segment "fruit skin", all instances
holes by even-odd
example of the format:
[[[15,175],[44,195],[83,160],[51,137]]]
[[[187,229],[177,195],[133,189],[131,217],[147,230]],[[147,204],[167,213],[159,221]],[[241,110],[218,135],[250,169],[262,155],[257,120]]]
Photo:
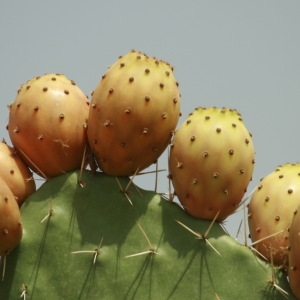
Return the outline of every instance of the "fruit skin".
[[[260,240],[274,234],[274,236],[264,240],[254,245],[254,248],[269,261],[271,261],[271,251],[274,264],[279,266],[288,267],[288,229],[290,226],[295,212],[300,202],[300,163],[293,164],[288,163],[276,168],[273,172],[262,178],[259,184],[256,188],[251,198],[248,208],[248,220],[250,235],[253,242]]]
[[[217,220],[222,221],[236,210],[241,201],[252,176],[254,165],[254,148],[251,135],[245,126],[239,113],[233,109],[210,107],[198,107],[188,117],[186,121],[178,128],[172,140],[169,161],[170,176],[177,196],[186,211],[194,217],[211,220],[219,213]]]
[[[0,142],[0,176],[7,184],[13,193],[20,207],[22,204],[29,195],[36,191],[36,186],[31,172],[27,166],[20,157],[15,150],[4,142]]]
[[[173,74],[173,68],[167,63],[158,59],[149,57],[145,54],[133,50],[120,58],[108,69],[92,94],[88,123],[88,137],[91,148],[95,155],[99,167],[107,174],[118,176],[125,176],[134,174],[137,170],[140,171],[155,162],[166,148],[176,127],[180,113],[180,95],[177,83]]]
[[[249,248],[240,244],[224,232],[220,225],[215,223],[208,234],[208,241],[221,253],[220,257],[204,240],[200,240],[176,222],[178,220],[190,228],[202,234],[209,228],[210,222],[193,218],[187,214],[177,205],[161,198],[158,194],[130,186],[128,193],[133,205],[129,203],[126,196],[120,190],[115,178],[98,172],[94,176],[88,171],[84,171],[82,178],[86,185],[82,189],[78,184],[78,171],[61,175],[46,182],[35,194],[31,195],[22,207],[22,212],[24,227],[24,236],[19,247],[8,256],[5,278],[0,284],[0,299],[20,299],[23,285],[27,286],[26,299],[90,299],[203,299],[286,299],[281,293],[268,283],[271,278],[271,269],[270,265],[256,257]],[[275,282],[290,294],[290,299],[294,299],[287,283],[286,276],[279,270],[275,270]],[[93,251],[101,246],[94,265],[95,252],[73,254],[72,251]],[[151,253],[130,257],[125,256],[149,251],[152,247],[157,254]],[[123,187],[127,186],[129,179],[124,177],[118,179]],[[137,224],[143,229],[151,245],[147,241]],[[54,213],[46,219],[50,208]]]
[[[293,292],[298,299],[300,299],[300,258],[299,254],[300,252],[300,204],[297,208],[297,210],[294,215],[289,231],[289,252],[288,250],[289,264],[288,273],[289,281],[291,288]]]
[[[35,77],[21,86],[14,101],[9,107],[9,122],[7,127],[12,144],[22,158],[31,169],[43,177],[48,178],[53,177],[68,171],[80,168],[83,155],[87,143],[86,126],[88,115],[88,103],[87,98],[75,83],[62,74],[46,74],[40,77]]]
[[[12,192],[8,186],[2,178],[0,178],[0,257],[4,258],[3,257],[7,255],[20,243],[22,236],[22,227],[21,216],[20,212],[19,207]]]

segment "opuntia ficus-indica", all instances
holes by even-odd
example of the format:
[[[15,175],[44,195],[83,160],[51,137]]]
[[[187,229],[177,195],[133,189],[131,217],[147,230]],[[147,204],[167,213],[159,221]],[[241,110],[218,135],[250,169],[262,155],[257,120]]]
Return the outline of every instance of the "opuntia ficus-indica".
[[[29,167],[43,177],[48,178],[53,177],[68,171],[80,168],[85,148],[87,143],[86,126],[88,115],[88,102],[86,96],[75,83],[62,74],[45,74],[47,75],[35,77],[21,86],[14,101],[9,107],[9,122],[7,126],[10,138],[16,150]]]
[[[91,102],[88,123],[88,135],[89,143],[100,168],[107,174],[119,176],[126,175],[132,175],[154,163],[166,148],[179,119],[180,109],[180,95],[177,83],[173,74],[173,68],[165,62],[136,51],[132,51],[121,57],[109,68],[96,88],[93,92]]]
[[[257,251],[271,263],[271,259],[275,265],[287,267],[288,263],[288,229],[290,226],[295,212],[300,202],[300,163],[293,164],[288,163],[278,167],[272,172],[263,178],[255,189],[248,207],[248,222],[250,231],[250,235],[253,242],[257,242],[254,246]]]
[[[237,209],[246,191],[248,185],[252,177],[254,162],[254,148],[251,135],[245,126],[240,114],[236,110],[223,108],[209,107],[204,108],[200,107],[193,111],[175,133],[171,146],[169,164],[170,176],[174,186],[175,192],[185,210],[193,216],[204,219],[213,219],[217,216],[217,221],[222,221]]]

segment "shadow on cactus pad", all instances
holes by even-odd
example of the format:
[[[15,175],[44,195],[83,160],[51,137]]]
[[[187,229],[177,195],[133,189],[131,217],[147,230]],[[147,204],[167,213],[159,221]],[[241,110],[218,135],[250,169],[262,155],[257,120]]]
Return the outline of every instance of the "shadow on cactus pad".
[[[206,237],[204,235],[211,223],[193,218],[184,212],[178,205],[168,202],[152,191],[145,191],[132,184],[125,193],[121,191],[120,186],[125,190],[130,180],[126,177],[117,178],[99,173],[95,175],[84,170],[82,179],[84,188],[78,184],[79,172],[73,172],[59,176],[48,181],[35,193],[29,197],[22,209],[24,232],[22,243],[7,258],[5,277],[0,284],[0,299],[52,300],[71,299],[195,299],[286,299],[283,290],[289,293],[288,299],[293,299],[285,274],[275,269],[275,284],[272,283],[272,268],[252,253],[250,249],[238,243],[224,232],[220,225],[214,223]]]

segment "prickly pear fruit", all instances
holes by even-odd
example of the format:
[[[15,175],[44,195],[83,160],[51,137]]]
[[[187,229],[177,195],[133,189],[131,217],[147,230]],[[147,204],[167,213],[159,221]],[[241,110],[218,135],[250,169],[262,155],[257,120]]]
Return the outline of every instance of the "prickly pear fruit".
[[[218,215],[217,220],[222,221],[236,210],[241,201],[252,176],[254,163],[254,148],[251,136],[244,124],[240,115],[236,110],[223,108],[208,107],[204,108],[200,107],[194,110],[176,132],[172,141],[169,160],[170,177],[172,181],[176,194],[186,211],[194,217],[211,220]]]
[[[10,138],[16,150],[22,158],[28,165],[33,170],[43,177],[49,178],[68,171],[80,168],[85,147],[87,143],[86,126],[88,115],[88,105],[87,98],[75,83],[62,74],[47,74],[40,77],[36,77],[21,86],[14,102],[10,105],[8,129]]]
[[[275,269],[273,278],[271,265],[256,257],[251,250],[226,234],[219,224],[214,223],[210,229],[211,222],[192,218],[177,205],[163,199],[156,193],[131,186],[127,190],[127,194],[121,193],[116,178],[99,173],[93,175],[88,171],[83,171],[81,180],[86,183],[83,189],[78,184],[78,172],[63,174],[48,181],[35,193],[29,197],[21,208],[24,226],[24,235],[20,246],[8,256],[5,278],[0,284],[0,299],[26,299],[30,300],[53,299],[57,300],[70,299],[108,300],[127,299],[255,299],[286,299],[281,290],[289,293],[289,299],[294,299],[283,271]],[[119,182],[122,187],[128,186],[129,178],[121,177]]]
[[[290,226],[295,212],[300,202],[300,163],[294,164],[288,163],[278,167],[272,172],[262,179],[252,195],[248,208],[248,220],[250,236],[254,244],[255,249],[264,257],[269,261],[273,260],[274,265],[287,267],[288,261],[288,229]]]
[[[299,257],[300,251],[300,205],[299,205],[296,210],[289,231],[289,252],[288,250],[289,264],[288,273],[289,281],[291,288],[293,292],[298,299],[300,299],[300,255]]]
[[[19,207],[16,201],[12,192],[7,185],[4,180],[0,178],[0,257],[6,256],[20,243],[22,236],[22,225],[20,212]]]
[[[10,189],[13,193],[20,207],[25,200],[25,199],[36,190],[36,186],[32,174],[27,166],[20,157],[14,149],[6,144],[5,142],[0,142],[0,177],[6,182]]]
[[[177,83],[173,75],[173,69],[168,63],[148,56],[139,52],[133,51],[119,58],[107,71],[93,93],[90,107],[87,132],[90,145],[99,166],[105,173],[116,176],[131,175],[145,168],[154,163],[166,148],[171,138],[172,133],[178,122],[180,111],[180,95]]]

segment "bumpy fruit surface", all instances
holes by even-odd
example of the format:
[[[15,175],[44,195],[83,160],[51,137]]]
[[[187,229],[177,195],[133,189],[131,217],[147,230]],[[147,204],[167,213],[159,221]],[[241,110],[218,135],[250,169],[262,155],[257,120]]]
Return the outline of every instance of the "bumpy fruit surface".
[[[7,184],[0,177],[0,256],[5,256],[9,254],[20,242],[22,237],[22,225],[20,212],[19,207],[12,192],[9,188]]]
[[[20,207],[25,200],[25,199],[36,190],[35,182],[29,169],[14,149],[6,144],[5,142],[0,142],[0,176],[7,184],[13,193]]]
[[[290,226],[295,212],[300,202],[300,164],[291,164],[289,163],[282,166],[278,166],[275,170],[262,179],[253,194],[248,207],[248,221],[251,239],[254,242],[262,240],[254,245],[255,249],[269,261],[273,260],[273,264],[281,266],[287,266],[288,262],[288,229]]]
[[[47,74],[40,77],[36,77],[23,84],[19,90],[16,98],[10,106],[8,130],[12,143],[19,154],[29,167],[43,177],[49,178],[57,175],[80,167],[85,147],[87,143],[86,126],[88,115],[88,105],[87,98],[74,82],[68,79],[63,74]]]
[[[300,254],[300,205],[299,205],[292,221],[289,231],[289,250],[288,254],[289,260],[289,266],[288,270],[289,282],[292,290],[295,295],[299,300],[300,298]]]
[[[198,107],[194,112],[190,114],[186,120],[175,133],[171,146],[169,162],[170,176],[172,180],[176,194],[186,211],[193,216],[204,219],[212,219],[218,214],[217,220],[221,221],[236,210],[241,200],[252,177],[254,162],[254,148],[251,136],[243,122],[241,116],[236,110],[223,108],[222,109],[211,107],[204,108]]]
[[[168,145],[179,118],[180,110],[180,95],[177,83],[173,75],[173,68],[167,63],[148,56],[139,52],[132,51],[126,55],[120,57],[107,71],[93,93],[90,108],[88,123],[88,135],[89,143],[99,166],[105,173],[118,176],[130,175],[147,167],[156,161]]]

